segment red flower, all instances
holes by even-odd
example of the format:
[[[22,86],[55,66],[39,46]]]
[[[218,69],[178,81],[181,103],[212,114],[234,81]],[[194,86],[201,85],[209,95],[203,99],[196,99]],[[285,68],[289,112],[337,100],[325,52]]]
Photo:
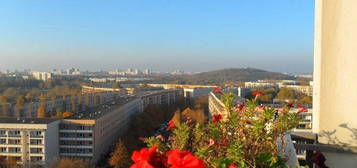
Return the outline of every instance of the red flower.
[[[150,163],[150,162],[152,159],[152,158],[156,152],[157,148],[157,146],[154,146],[149,149],[148,148],[144,148],[139,151],[134,151],[131,157],[131,158],[134,162],[134,164],[130,167],[133,168],[154,168]]]
[[[176,127],[174,121],[172,120],[170,120],[168,124],[168,126],[166,130],[168,131]]]
[[[293,103],[288,103],[287,106],[288,108],[292,108],[294,106]]]
[[[263,95],[264,93],[260,91],[255,91],[251,93],[252,95],[258,97]]]
[[[236,107],[238,111],[242,111],[244,107],[244,104],[238,104]]]
[[[308,109],[299,104],[298,105],[298,113],[307,112],[308,112]]]
[[[206,167],[203,161],[194,156],[192,153],[185,151],[176,150],[172,150],[168,152],[168,164],[172,166],[169,168],[206,168]]]
[[[231,164],[227,167],[230,168],[236,168],[238,167],[234,164]]]
[[[214,115],[213,116],[213,123],[216,124],[221,120],[223,119],[221,118],[223,118],[221,114],[216,114]]]
[[[157,148],[157,146],[154,146],[149,149],[148,148],[144,148],[139,151],[134,151],[131,158],[134,162],[134,164],[129,168],[164,168],[165,166],[166,160],[163,156],[156,152]]]
[[[222,92],[220,87],[216,87],[215,89],[214,87],[213,93],[218,94],[222,94]]]

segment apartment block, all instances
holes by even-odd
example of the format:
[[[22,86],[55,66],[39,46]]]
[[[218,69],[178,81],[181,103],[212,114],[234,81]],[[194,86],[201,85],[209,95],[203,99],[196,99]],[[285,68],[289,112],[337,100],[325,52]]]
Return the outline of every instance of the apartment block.
[[[49,164],[53,161],[59,157],[58,152],[58,130],[59,120],[50,119],[26,118],[28,119],[12,118],[0,118],[0,157],[15,160],[18,164],[31,166],[32,165],[42,165]]]

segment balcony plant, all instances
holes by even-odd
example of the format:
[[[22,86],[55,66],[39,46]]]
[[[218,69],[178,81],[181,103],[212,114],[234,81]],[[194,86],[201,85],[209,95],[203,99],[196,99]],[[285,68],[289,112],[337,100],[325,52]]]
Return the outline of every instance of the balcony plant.
[[[213,114],[212,120],[208,121],[203,124],[195,123],[189,117],[184,123],[176,124],[172,121],[169,123],[168,130],[172,133],[167,137],[161,136],[147,138],[145,141],[149,148],[145,148],[140,151],[135,151],[132,156],[132,160],[135,162],[132,168],[158,168],[162,167],[179,168],[203,168],[207,167],[218,168],[235,168],[240,167],[244,168],[267,167],[286,167],[285,163],[289,156],[282,156],[277,144],[278,141],[283,139],[284,134],[298,125],[300,119],[297,113],[289,112],[293,104],[289,104],[282,108],[277,109],[269,107],[257,105],[257,98],[263,94],[260,92],[253,92],[255,98],[247,101],[243,104],[234,104],[234,95],[230,93],[224,93],[219,89],[215,89],[215,93],[220,95],[220,99],[224,105],[228,115],[222,116],[222,114]],[[299,106],[299,112],[306,112],[304,108]]]

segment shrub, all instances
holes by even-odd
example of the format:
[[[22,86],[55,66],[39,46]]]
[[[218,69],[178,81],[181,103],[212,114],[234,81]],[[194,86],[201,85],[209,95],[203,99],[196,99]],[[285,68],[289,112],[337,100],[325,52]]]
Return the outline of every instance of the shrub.
[[[291,105],[278,109],[257,105],[257,99],[264,93],[258,92],[254,93],[255,98],[247,101],[243,104],[234,105],[235,98],[233,94],[229,93],[223,93],[217,88],[215,94],[221,94],[221,100],[228,112],[228,115],[214,114],[212,120],[202,124],[189,120],[178,125],[174,122],[176,126],[170,126],[171,135],[168,137],[150,137],[145,140],[151,152],[156,154],[149,157],[149,162],[145,163],[152,166],[150,161],[158,159],[150,157],[160,157],[161,164],[165,167],[176,167],[173,163],[169,162],[172,151],[176,151],[176,153],[184,153],[197,163],[202,163],[201,167],[223,168],[244,167],[285,167],[285,163],[288,158],[284,158],[279,155],[282,151],[278,148],[277,141],[282,140],[284,135],[290,130],[296,127],[300,120],[298,114],[290,112]],[[134,160],[133,168],[138,168],[139,164]],[[301,108],[299,112],[303,112],[307,110]]]

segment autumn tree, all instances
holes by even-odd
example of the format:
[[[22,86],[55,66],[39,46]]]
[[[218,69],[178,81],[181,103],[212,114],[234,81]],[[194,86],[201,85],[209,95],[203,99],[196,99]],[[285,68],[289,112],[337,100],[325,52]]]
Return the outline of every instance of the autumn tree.
[[[69,117],[73,115],[73,113],[68,111],[67,111],[63,113],[62,116],[62,117],[66,118],[64,117]]]
[[[28,105],[28,116],[31,116],[32,118],[33,109],[34,105],[33,107],[33,102],[29,102]]]
[[[34,99],[34,95],[30,92],[26,94],[25,99],[28,101],[32,101]]]
[[[0,96],[0,103],[7,103],[8,101],[6,97],[4,96]]]
[[[41,105],[38,109],[37,114],[37,118],[45,118],[46,116],[46,107],[43,105]]]
[[[22,113],[24,106],[25,100],[24,96],[20,96],[16,99],[15,112],[15,116],[20,117]]]
[[[91,167],[88,162],[85,161],[81,159],[64,158],[61,159],[55,163],[52,167],[55,168],[89,168]]]
[[[52,114],[50,115],[52,115],[56,112],[57,104],[57,97],[55,96],[51,96],[51,103],[52,111],[51,109]]]
[[[56,115],[55,116],[56,118],[60,118],[63,117],[63,111],[61,109],[57,108],[56,111]]]
[[[77,111],[77,99],[75,95],[72,95],[71,98],[71,107],[72,107],[71,111],[74,113],[78,112]]]
[[[6,158],[2,157],[0,157],[0,168],[17,168],[18,165],[17,164],[15,160],[11,157]]]
[[[119,140],[113,152],[112,152],[108,161],[108,164],[114,168],[126,168],[130,166],[130,159],[129,154],[123,141]]]
[[[280,99],[281,100],[292,100],[297,98],[297,95],[295,91],[287,88],[285,87],[281,88],[280,89],[280,90],[277,95],[276,98]]]
[[[303,96],[302,98],[298,100],[298,104],[307,104],[312,105],[313,101],[312,96]]]
[[[2,111],[1,116],[4,117],[8,117],[9,116],[9,112],[10,106],[9,108],[10,104],[8,103],[4,103],[0,104],[2,105],[2,110],[1,108]]]

